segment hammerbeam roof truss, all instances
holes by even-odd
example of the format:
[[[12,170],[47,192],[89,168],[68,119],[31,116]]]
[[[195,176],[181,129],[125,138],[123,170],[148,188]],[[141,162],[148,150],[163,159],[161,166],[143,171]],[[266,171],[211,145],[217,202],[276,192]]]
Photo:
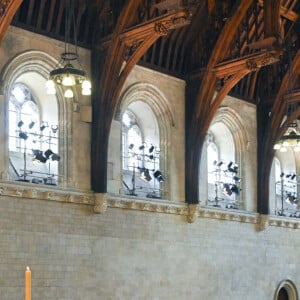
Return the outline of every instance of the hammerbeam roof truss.
[[[138,63],[143,64],[155,69],[183,78],[190,78],[201,76],[208,64],[219,37],[225,26],[234,15],[241,0],[208,0],[204,1],[196,0],[137,0],[130,12],[131,16],[121,34],[128,39],[129,34],[131,47],[124,55],[130,55],[141,42],[141,37],[138,33],[138,27],[142,24],[148,24],[157,22],[157,18],[170,16],[180,12],[184,12],[189,22],[183,26],[178,23],[177,29],[164,31],[163,27],[156,29],[161,31],[160,37],[156,39],[138,59]],[[270,1],[257,0],[248,2],[252,3],[234,33],[234,37],[228,43],[220,61],[215,61],[215,65],[239,58],[268,49],[274,49],[276,45],[285,45],[287,41],[299,28],[299,1],[295,0]],[[95,48],[101,50],[108,47],[111,42],[122,11],[132,1],[118,0],[113,1],[105,0],[96,0],[92,1],[80,0],[74,0],[75,8],[78,44],[89,49]],[[23,0],[13,19],[12,24],[42,34],[58,39],[63,40],[65,28],[65,1],[57,0]],[[251,73],[232,88],[231,93],[241,98],[254,102],[261,91],[258,82],[259,76],[256,71]],[[272,13],[276,11],[277,16],[276,21]],[[272,3],[266,11],[266,6],[268,2]],[[136,34],[130,34],[131,30]]]
[[[186,186],[188,203],[197,202],[197,171],[193,170],[194,163],[199,160],[200,153],[208,127],[218,107],[227,93],[257,105],[259,134],[258,141],[260,146],[258,160],[266,160],[263,172],[267,172],[271,163],[272,152],[271,145],[282,130],[281,124],[285,111],[282,99],[287,92],[288,80],[287,70],[292,61],[294,89],[299,87],[299,68],[300,0],[131,0],[74,0],[78,45],[92,50],[92,56],[101,67],[93,75],[93,79],[100,82],[101,91],[93,97],[94,106],[102,111],[93,115],[96,122],[94,131],[100,131],[94,138],[98,144],[106,145],[109,128],[122,84],[135,64],[140,64],[185,79],[187,83],[186,106],[187,120],[186,167],[187,177],[195,179],[189,181]],[[60,40],[64,40],[65,2],[61,0],[1,0],[0,5],[0,38],[2,38],[8,25],[12,24]],[[93,184],[96,190],[105,191],[104,177]],[[99,156],[95,164],[95,175],[97,170],[105,172],[105,167]],[[261,211],[267,211],[266,203],[258,206]]]

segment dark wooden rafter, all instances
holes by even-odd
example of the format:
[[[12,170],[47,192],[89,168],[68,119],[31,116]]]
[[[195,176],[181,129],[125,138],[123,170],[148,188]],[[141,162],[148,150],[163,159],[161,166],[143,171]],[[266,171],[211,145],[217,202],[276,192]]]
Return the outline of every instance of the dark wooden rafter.
[[[59,3],[59,7],[58,14],[56,20],[55,27],[56,25],[55,29],[55,33],[58,35],[61,28],[62,20],[63,16],[63,12],[65,8],[65,1],[60,1]]]
[[[30,0],[29,5],[27,16],[26,23],[29,24],[32,22],[32,18],[34,6],[34,0]]]
[[[54,12],[56,1],[54,0],[55,1],[51,1],[49,16],[47,23],[46,30],[46,31],[50,32],[52,28],[52,24],[54,16]]]
[[[280,15],[284,17],[284,18],[289,20],[293,22],[297,21],[298,17],[299,17],[297,13],[295,13],[292,9],[292,8],[293,7],[287,8],[281,5],[280,4],[281,1],[278,1],[274,0],[270,1],[258,0],[258,4],[262,7],[263,7],[267,5],[273,5],[273,7],[278,10],[278,8],[276,7],[274,7],[274,5],[280,5],[279,8],[279,11]],[[278,4],[274,3],[267,3],[270,2],[278,2]]]
[[[249,40],[243,39],[241,51],[241,56],[247,52],[257,51],[261,49],[275,49],[282,48],[282,44],[285,43],[285,37],[289,34],[281,32],[282,31],[287,20],[292,21],[292,25],[298,18],[298,14],[292,11],[292,10],[296,2],[285,3],[284,7],[280,1],[265,1],[259,0],[248,21],[250,30],[249,35]],[[240,81],[233,91],[233,95],[246,99],[251,102],[255,102],[254,96],[255,88],[257,84],[258,72],[251,74]],[[244,33],[239,36],[241,37],[246,34]],[[290,31],[293,26],[290,26]]]
[[[186,33],[188,27],[185,27],[184,29],[179,32],[176,43],[175,42],[173,57],[172,62],[171,69],[174,73],[176,70],[176,65],[179,59],[178,60],[178,55],[180,55],[180,49],[182,49],[182,44],[184,36],[187,35],[187,31]]]
[[[263,6],[264,4],[264,33],[265,37],[275,37],[278,35],[279,31],[280,10],[281,4],[280,6],[281,1],[275,0],[267,0],[269,1],[264,1]]]
[[[165,63],[166,68],[169,69],[170,67],[172,55],[173,53],[174,45],[178,39],[179,31],[173,31],[170,35],[169,41],[169,45],[167,53],[167,55]]]
[[[228,19],[218,39],[210,58],[201,84],[194,111],[193,116],[187,116],[192,120],[187,129],[186,154],[186,179],[186,201],[189,203],[198,203],[199,167],[197,167],[200,160],[203,145],[209,124],[206,117],[209,113],[213,114],[210,110],[214,95],[217,77],[213,70],[217,64],[224,60],[225,56],[229,52],[230,45],[238,28],[250,6],[252,5],[252,1],[246,0],[241,0],[239,5],[230,19]]]
[[[261,39],[262,39],[264,31],[263,30],[264,26],[263,17],[263,11],[261,8],[259,11],[255,10],[254,11],[251,15],[251,19],[249,21],[250,23],[252,18],[252,23],[249,24],[249,32],[247,36],[247,38],[242,36],[241,37],[241,55],[244,55],[247,51],[250,52],[254,49],[248,46],[257,41]],[[246,33],[243,34],[246,35]]]
[[[299,95],[299,93],[293,95],[293,91],[289,91],[290,87],[294,86],[296,79],[300,73],[300,49],[296,54],[292,64],[291,73],[288,69],[284,78],[283,78],[281,86],[279,91],[278,91],[276,99],[275,99],[272,111],[273,118],[271,119],[270,126],[272,130],[273,135],[273,139],[276,139],[277,139],[282,132],[283,128],[287,126],[285,125],[292,120],[287,119],[285,123],[281,122],[283,118],[286,113],[286,107],[288,100],[285,99],[289,98],[291,102],[291,100],[295,101],[294,95]],[[288,93],[292,94],[285,97],[284,98],[284,94],[288,94]],[[274,140],[272,141],[274,145]]]
[[[3,0],[0,3],[0,44],[2,40],[8,27],[10,24],[12,19],[22,2],[22,0],[7,0],[3,1]]]
[[[39,11],[38,16],[37,25],[36,25],[39,31],[40,30],[41,30],[42,25],[43,17],[44,8],[46,3],[46,0],[41,0],[40,3]]]
[[[202,1],[200,5],[198,7],[193,18],[192,17],[191,23],[189,27],[189,34],[184,35],[181,47],[181,58],[178,65],[178,70],[179,70],[183,73],[187,70],[183,70],[184,61],[187,59],[185,58],[190,56],[190,50],[196,41],[198,39],[202,39],[200,38],[204,35],[205,29],[205,24],[211,12],[208,12],[208,9],[206,1]]]
[[[110,128],[113,116],[116,109],[121,89],[129,73],[138,61],[155,41],[162,35],[167,35],[173,29],[188,25],[186,11],[175,12],[154,19],[137,26],[130,26],[135,22],[131,12],[136,10],[141,1],[129,0],[122,11],[117,24],[108,45],[110,45],[108,49],[103,72],[98,74],[98,79],[101,84],[99,98],[93,99],[94,111],[93,119],[92,156],[92,188],[97,192],[106,192],[107,186],[107,162],[108,140]],[[103,175],[100,178],[99,174]]]
[[[85,26],[83,33],[83,42],[87,44],[88,44],[89,38],[89,33],[93,18],[92,14],[96,7],[92,6],[87,6],[87,18]]]
[[[85,1],[80,1],[77,14],[75,17],[76,23],[75,27],[77,31],[77,36],[79,36],[78,29],[79,31],[80,23],[81,23],[84,12],[86,11],[87,5]]]

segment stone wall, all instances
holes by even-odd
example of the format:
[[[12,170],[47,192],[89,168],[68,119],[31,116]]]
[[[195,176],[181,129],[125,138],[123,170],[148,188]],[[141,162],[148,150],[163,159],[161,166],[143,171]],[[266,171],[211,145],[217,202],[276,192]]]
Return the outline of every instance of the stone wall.
[[[28,184],[0,182],[0,300],[24,299],[25,268],[29,265],[32,270],[32,299],[51,300],[100,300],[132,300],[136,299],[167,300],[187,299],[234,300],[273,299],[277,286],[284,280],[290,280],[300,289],[299,257],[298,252],[300,242],[298,238],[300,225],[296,219],[260,216],[255,213],[194,207],[187,208],[183,198],[184,192],[183,183],[172,190],[172,201],[139,199],[114,195],[95,195],[89,191],[89,175],[89,164],[82,162],[74,165],[74,187],[84,188],[85,192],[80,191],[38,186]],[[49,50],[54,57],[59,57],[61,42],[51,43],[43,38],[11,27],[0,49],[0,67],[19,52],[30,49]],[[164,93],[169,100],[177,122],[172,129],[171,142],[173,146],[184,140],[183,112],[178,115],[183,103],[174,100],[183,98],[183,82],[174,81],[181,93],[176,99],[175,90],[164,87]],[[83,130],[88,137],[89,125],[81,122],[79,112],[72,112],[73,127],[72,132],[76,135],[73,139],[74,152]],[[183,160],[178,159],[178,164],[170,170],[184,170]],[[89,145],[81,145],[79,155],[89,152]],[[127,84],[138,80],[138,73],[133,72]],[[1,105],[0,117],[2,133],[5,128],[3,121],[4,113]],[[183,159],[185,150],[181,150],[173,154]],[[184,177],[183,171],[174,178],[179,183]],[[79,104],[90,105],[87,100],[81,99]],[[146,78],[151,73],[142,69]],[[0,162],[6,160],[1,153]],[[252,191],[246,191],[249,199]],[[2,146],[5,137],[1,135]],[[5,100],[0,96],[2,105]],[[245,162],[251,163],[251,158]]]
[[[249,300],[256,299],[266,300],[273,299],[277,285],[284,279],[292,280],[296,286],[300,287],[299,262],[299,229],[279,226],[268,226],[262,231],[257,229],[256,216],[248,215],[250,222],[243,222],[229,218],[225,220],[215,219],[214,213],[196,219],[195,223],[188,223],[184,214],[159,213],[110,207],[103,214],[94,214],[93,205],[52,201],[48,200],[2,196],[0,198],[0,255],[1,259],[0,292],[0,300],[9,300],[22,299],[24,295],[24,273],[26,265],[32,268],[32,299],[55,300],[78,300],[85,299],[94,300],[171,299]]]

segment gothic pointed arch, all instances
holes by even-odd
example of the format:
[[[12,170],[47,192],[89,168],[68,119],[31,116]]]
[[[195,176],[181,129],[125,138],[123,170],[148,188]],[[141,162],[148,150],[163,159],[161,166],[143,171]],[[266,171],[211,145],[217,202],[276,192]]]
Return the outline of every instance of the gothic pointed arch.
[[[174,114],[170,107],[168,101],[162,92],[155,86],[146,82],[138,82],[129,86],[122,94],[118,103],[117,110],[115,116],[115,121],[121,121],[121,117],[125,111],[129,108],[139,107],[141,112],[142,109],[150,109],[148,115],[151,120],[151,113],[153,116],[153,122],[157,123],[157,129],[154,130],[159,138],[156,145],[160,150],[160,169],[162,169],[167,177],[169,177],[169,171],[168,146],[170,142],[171,127],[175,126],[175,119]],[[164,195],[166,196],[170,187],[170,181],[167,180],[164,184]],[[141,113],[142,119],[147,122],[147,116]],[[132,109],[138,114],[138,109]]]
[[[246,155],[249,138],[247,131],[242,122],[241,117],[235,109],[229,106],[223,105],[218,109],[210,126],[209,133],[210,138],[206,142],[206,146],[210,145],[209,140],[212,138],[218,150],[218,156],[220,160],[216,162],[216,164],[220,163],[220,166],[215,166],[214,172],[220,171],[220,178],[216,181],[223,182],[220,190],[223,190],[223,186],[237,187],[239,189],[238,193],[238,204],[240,209],[247,209],[250,205],[246,202],[248,201],[243,186],[244,179],[247,175],[247,172],[244,167],[247,163],[247,159]],[[227,165],[231,162],[237,165],[238,173],[232,173],[233,177],[241,179],[238,183],[231,179],[227,170]],[[212,199],[212,195],[208,196],[208,200],[213,200],[216,198],[215,191],[216,187],[208,187],[208,193],[213,194],[213,199]],[[202,160],[205,159],[206,147],[204,147],[202,155]],[[199,191],[202,196],[206,194],[205,192],[201,190],[205,188],[202,186]],[[233,200],[231,193],[230,194],[231,198],[227,196],[229,202],[223,205],[226,205]],[[221,176],[223,173],[223,168],[225,168],[225,175]],[[204,203],[203,198],[200,202]],[[226,197],[222,197],[226,200]]]
[[[12,89],[15,83],[21,83],[26,85],[41,102],[39,105],[42,117],[46,119],[50,118],[51,113],[57,123],[58,129],[57,134],[59,142],[59,153],[62,158],[59,164],[60,184],[62,186],[67,185],[68,186],[72,185],[72,174],[70,174],[70,163],[72,159],[70,126],[71,120],[71,103],[67,103],[64,98],[62,89],[58,89],[56,95],[47,95],[45,85],[46,81],[48,80],[49,72],[57,66],[58,62],[48,54],[42,51],[34,50],[29,50],[21,53],[11,59],[1,73],[2,91],[4,98],[4,103],[5,111],[8,111],[8,105],[7,100]],[[6,142],[3,149],[6,157],[8,157],[8,148]],[[6,112],[5,117],[5,126],[8,127],[8,115]],[[8,142],[8,132],[4,132],[4,140]],[[5,173],[8,169],[8,161],[6,158],[5,167],[6,171],[2,170]],[[76,103],[77,97],[75,94],[74,100]],[[40,104],[44,102],[44,106]]]

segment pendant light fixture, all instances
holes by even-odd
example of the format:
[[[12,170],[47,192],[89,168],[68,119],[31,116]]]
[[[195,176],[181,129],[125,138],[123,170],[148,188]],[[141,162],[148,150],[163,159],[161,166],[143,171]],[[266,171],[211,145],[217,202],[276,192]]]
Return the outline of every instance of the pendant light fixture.
[[[88,79],[85,72],[82,68],[80,64],[78,59],[77,46],[77,35],[75,23],[74,6],[74,0],[65,0],[65,51],[61,55],[60,60],[56,68],[50,72],[49,79],[46,83],[47,94],[56,94],[56,85],[65,87],[64,96],[66,98],[71,98],[74,96],[72,88],[76,86],[81,86],[81,95],[91,95],[91,83]],[[71,46],[71,32],[73,35],[73,39],[74,44],[75,45]],[[73,51],[71,50],[72,46],[74,49]]]
[[[281,152],[287,152],[287,149],[290,148],[295,152],[300,152],[300,135],[296,132],[297,124],[298,123],[294,122],[289,125],[288,124],[288,129],[286,133],[282,136],[279,139],[275,144],[273,148],[274,150],[278,150]]]

